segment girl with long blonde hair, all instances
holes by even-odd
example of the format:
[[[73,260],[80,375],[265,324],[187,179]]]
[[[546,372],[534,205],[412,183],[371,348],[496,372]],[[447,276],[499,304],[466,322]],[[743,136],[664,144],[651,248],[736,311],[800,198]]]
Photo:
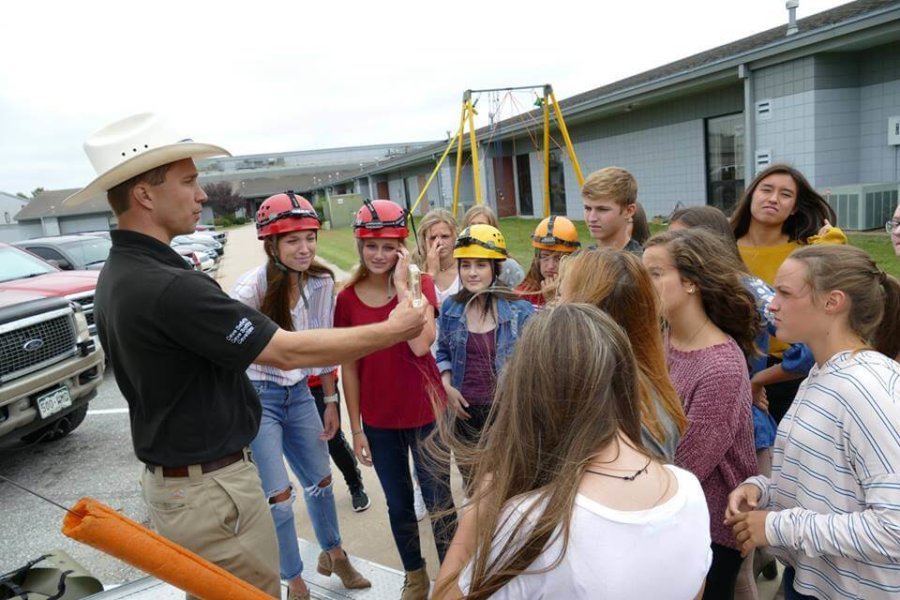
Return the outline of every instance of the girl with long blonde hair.
[[[599,249],[576,254],[563,262],[559,284],[560,301],[592,304],[608,313],[628,334],[638,365],[638,394],[641,422],[641,439],[644,446],[660,458],[670,462],[674,459],[676,446],[687,426],[687,421],[679,398],[669,379],[666,363],[666,357],[660,326],[660,313],[656,292],[649,276],[640,259],[630,252]]]

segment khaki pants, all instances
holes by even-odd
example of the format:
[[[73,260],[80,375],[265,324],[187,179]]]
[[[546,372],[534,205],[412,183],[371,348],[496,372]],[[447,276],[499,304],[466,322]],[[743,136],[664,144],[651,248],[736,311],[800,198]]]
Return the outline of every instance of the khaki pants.
[[[245,459],[204,475],[197,465],[189,467],[189,477],[164,478],[159,467],[152,473],[144,467],[141,481],[143,496],[149,510],[151,522],[159,534],[203,557],[276,598],[281,598],[280,587],[278,551],[273,522],[255,465]]]

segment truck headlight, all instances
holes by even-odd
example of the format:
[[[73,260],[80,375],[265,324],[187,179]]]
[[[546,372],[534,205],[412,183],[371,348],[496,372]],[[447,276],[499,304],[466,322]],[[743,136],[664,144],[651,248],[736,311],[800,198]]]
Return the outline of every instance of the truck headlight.
[[[76,307],[74,313],[76,329],[76,336],[79,342],[90,337],[88,323],[83,311],[80,307]]]

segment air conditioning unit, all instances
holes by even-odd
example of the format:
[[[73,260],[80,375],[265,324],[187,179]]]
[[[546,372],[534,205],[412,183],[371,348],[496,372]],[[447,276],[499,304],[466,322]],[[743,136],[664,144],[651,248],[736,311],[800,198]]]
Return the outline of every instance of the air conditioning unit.
[[[900,196],[900,185],[896,183],[884,184],[858,184],[836,187],[825,190],[823,195],[836,213],[838,218],[836,225],[842,229],[851,231],[858,230],[871,230],[883,228],[885,222],[891,218],[898,204],[898,196]]]

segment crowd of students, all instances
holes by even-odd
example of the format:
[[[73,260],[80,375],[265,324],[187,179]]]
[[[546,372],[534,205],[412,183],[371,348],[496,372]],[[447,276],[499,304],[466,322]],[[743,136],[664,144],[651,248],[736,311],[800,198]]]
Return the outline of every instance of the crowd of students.
[[[528,270],[514,261],[493,211],[477,205],[459,223],[444,209],[434,209],[420,220],[414,249],[408,248],[409,214],[391,200],[366,200],[353,225],[360,265],[338,291],[333,273],[315,260],[319,219],[309,202],[289,192],[265,200],[256,219],[267,262],[241,277],[231,294],[290,331],[384,322],[409,284],[409,264],[420,267],[423,300],[433,307],[420,335],[339,366],[352,444],[340,432],[336,366],[288,371],[254,363],[247,372],[263,404],[263,419],[252,448],[277,531],[282,578],[289,582],[292,598],[308,598],[291,507],[295,495],[282,456],[298,478],[319,545],[318,572],[337,575],[348,589],[370,586],[344,552],[333,496],[329,453],[344,475],[356,511],[370,506],[356,463],[374,468],[385,497],[393,540],[406,574],[402,600],[430,597],[449,598],[756,598],[756,574],[783,562],[785,598],[889,598],[900,592],[900,285],[834,227],[835,213],[796,168],[775,164],[754,177],[730,218],[714,207],[691,207],[673,213],[668,230],[651,236],[633,175],[617,167],[591,173],[583,187],[584,216],[592,241],[583,248],[575,223],[562,216],[547,217],[535,226]],[[429,576],[421,550],[415,506],[415,490],[421,489],[441,563]],[[462,476],[464,503],[456,507],[451,492],[451,456]],[[900,257],[900,207],[886,227]]]

